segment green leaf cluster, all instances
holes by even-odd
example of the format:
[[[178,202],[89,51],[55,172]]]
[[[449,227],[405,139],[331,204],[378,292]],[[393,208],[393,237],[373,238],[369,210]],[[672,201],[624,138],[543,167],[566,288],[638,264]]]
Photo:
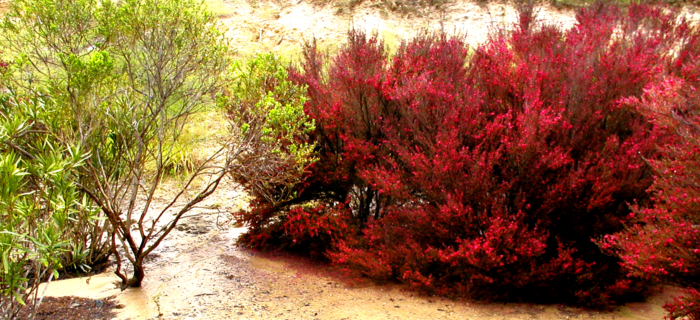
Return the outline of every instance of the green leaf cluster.
[[[292,160],[295,166],[289,169],[300,177],[303,173],[305,168],[316,160],[314,151],[315,145],[307,143],[308,139],[301,138],[315,130],[315,123],[304,111],[304,105],[307,100],[305,87],[292,83],[288,78],[287,70],[282,61],[272,53],[259,54],[246,62],[236,61],[232,67],[232,82],[230,96],[219,100],[227,109],[235,125],[240,125],[240,134],[244,137],[255,139],[269,147],[269,152],[279,157]]]
[[[83,165],[88,155],[78,147],[66,148],[45,133],[53,123],[45,118],[54,114],[55,104],[36,97],[31,98],[18,96],[13,92],[8,92],[0,100],[0,188],[0,289],[1,295],[9,298],[0,299],[1,318],[14,318],[22,305],[35,306],[39,283],[58,276],[57,271],[65,266],[81,266],[85,261],[85,242],[75,237],[75,230],[85,224],[94,224],[96,217],[96,210],[75,185],[76,178],[75,169]]]

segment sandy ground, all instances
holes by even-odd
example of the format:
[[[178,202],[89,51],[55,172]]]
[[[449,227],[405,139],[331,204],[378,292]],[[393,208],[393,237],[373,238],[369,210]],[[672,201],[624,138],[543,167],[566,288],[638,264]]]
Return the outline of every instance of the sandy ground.
[[[331,268],[298,258],[252,252],[235,246],[235,239],[245,229],[232,226],[224,212],[235,208],[231,206],[219,206],[219,201],[228,198],[240,200],[231,202],[241,204],[243,200],[232,186],[224,186],[217,195],[181,223],[168,239],[147,262],[147,275],[143,288],[119,291],[118,278],[111,273],[103,273],[89,278],[78,278],[51,282],[46,293],[50,296],[72,295],[94,299],[115,296],[122,308],[117,310],[119,319],[338,319],[460,319],[509,320],[542,319],[546,320],[565,319],[663,319],[664,312],[661,306],[666,299],[678,293],[677,289],[670,288],[646,302],[629,304],[610,312],[592,311],[558,305],[543,305],[512,303],[483,303],[471,301],[458,301],[421,295],[398,285],[351,284],[332,272]]]
[[[486,39],[491,28],[499,26],[508,26],[516,20],[516,11],[513,6],[496,2],[481,3],[473,1],[450,1],[437,6],[420,7],[404,5],[390,9],[386,3],[401,3],[396,1],[368,0],[352,8],[346,2],[340,1],[325,5],[302,0],[249,0],[210,0],[214,11],[220,16],[224,29],[235,47],[244,55],[256,52],[273,51],[285,56],[294,56],[304,42],[314,38],[324,47],[332,49],[344,41],[347,31],[353,27],[363,30],[367,33],[380,35],[390,47],[395,47],[403,40],[408,39],[423,31],[445,30],[449,33],[466,34],[469,43],[480,43]],[[538,18],[566,28],[574,24],[573,14],[569,11],[546,6],[540,9]]]
[[[349,285],[326,268],[297,258],[254,253],[237,247],[234,240],[245,230],[232,226],[229,213],[246,204],[245,199],[233,185],[225,185],[188,216],[147,261],[145,282],[143,288],[120,291],[117,286],[118,278],[110,273],[52,282],[47,291],[48,296],[70,295],[93,298],[115,296],[123,308],[118,309],[118,319],[419,319],[663,319],[661,304],[679,291],[671,288],[643,303],[629,304],[611,312],[600,312],[555,305],[481,303],[422,296],[397,285]],[[469,41],[477,43],[486,39],[490,27],[511,23],[515,18],[515,10],[510,6],[498,3],[479,4],[475,2],[456,1],[425,9],[398,6],[394,12],[384,3],[368,1],[352,8],[345,3],[324,5],[303,0],[249,0],[209,0],[213,10],[221,19],[222,26],[241,55],[271,50],[293,59],[304,41],[316,37],[323,46],[332,50],[342,42],[351,25],[381,35],[389,46],[395,46],[423,30],[443,30],[467,33]],[[539,13],[542,19],[567,27],[573,24],[572,13],[545,6]]]

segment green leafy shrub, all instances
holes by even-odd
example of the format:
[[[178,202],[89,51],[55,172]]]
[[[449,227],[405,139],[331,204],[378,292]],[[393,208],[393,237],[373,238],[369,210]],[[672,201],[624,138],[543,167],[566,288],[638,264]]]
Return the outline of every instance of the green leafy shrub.
[[[252,229],[269,228],[276,236],[262,235],[254,239],[243,236],[239,242],[258,247],[276,248],[280,241],[266,241],[280,237],[290,237],[289,246],[302,250],[312,248],[313,254],[322,254],[328,241],[324,237],[331,230],[336,230],[339,224],[328,220],[324,225],[328,230],[319,230],[310,231],[295,227],[289,223],[287,215],[279,215],[274,208],[289,206],[296,201],[298,186],[303,183],[304,176],[316,160],[315,144],[309,141],[309,134],[316,129],[314,121],[304,113],[304,105],[307,101],[305,87],[294,84],[289,80],[285,65],[271,53],[258,55],[247,62],[236,62],[232,67],[228,89],[219,100],[232,122],[231,129],[240,147],[232,173],[235,180],[240,183],[253,198],[255,203],[264,202],[267,206],[236,213],[237,220]],[[307,208],[297,207],[290,209],[305,221],[317,217],[325,208]],[[265,225],[257,223],[264,221]]]
[[[12,94],[3,94],[0,105],[0,201],[0,316],[4,319],[15,319],[20,308],[25,305],[31,308],[30,317],[34,316],[41,302],[39,288],[40,283],[58,277],[57,271],[67,267],[84,268],[90,259],[86,255],[91,251],[86,246],[103,244],[105,242],[91,243],[92,239],[79,237],[89,235],[97,219],[94,209],[75,185],[77,179],[76,168],[82,166],[88,155],[78,148],[66,149],[50,137],[40,137],[36,133],[49,125],[38,116],[53,111],[53,103],[36,98],[18,98]],[[103,255],[105,259],[108,251],[102,248]]]
[[[233,171],[234,178],[244,186],[252,195],[264,197],[273,203],[289,200],[292,195],[292,187],[298,183],[310,164],[314,162],[314,144],[308,142],[308,134],[315,129],[314,122],[304,113],[303,106],[306,101],[305,88],[289,81],[285,67],[279,59],[271,53],[258,55],[245,63],[238,61],[233,64],[227,91],[219,99],[219,103],[226,111],[232,123],[231,129],[241,147],[237,157],[236,167]]]
[[[10,2],[10,9],[2,21],[4,44],[12,63],[8,65],[6,88],[13,92],[13,100],[9,100],[5,109],[13,120],[23,121],[27,126],[10,137],[11,143],[17,147],[14,151],[26,159],[41,159],[43,151],[38,146],[42,144],[52,145],[55,150],[68,150],[85,147],[93,141],[78,139],[70,131],[83,131],[95,124],[95,108],[91,105],[105,103],[98,97],[106,92],[103,85],[113,79],[114,59],[106,52],[99,50],[90,50],[90,40],[96,36],[93,30],[94,11],[84,8],[98,5],[96,1],[28,1],[18,0]],[[81,196],[75,201],[81,204],[82,209],[71,213],[60,227],[68,243],[67,250],[63,254],[63,268],[67,271],[85,272],[105,264],[111,254],[111,246],[108,235],[108,222],[98,206],[91,199]],[[68,19],[72,21],[71,26],[60,22]],[[39,20],[45,23],[34,23]]]

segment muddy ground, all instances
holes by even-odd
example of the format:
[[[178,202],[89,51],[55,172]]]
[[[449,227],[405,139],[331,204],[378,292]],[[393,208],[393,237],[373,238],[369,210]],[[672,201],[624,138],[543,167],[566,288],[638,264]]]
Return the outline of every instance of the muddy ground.
[[[235,209],[235,205],[220,206],[220,201],[227,198],[240,199],[231,203],[243,204],[244,200],[232,186],[225,186],[216,196],[183,221],[147,263],[147,276],[143,288],[118,290],[118,278],[109,272],[86,278],[78,278],[51,282],[47,292],[49,296],[75,296],[98,299],[116,296],[116,319],[332,319],[336,320],[393,319],[507,319],[512,320],[541,319],[545,320],[566,319],[662,319],[664,314],[661,306],[664,300],[678,293],[677,289],[670,288],[646,302],[629,304],[610,312],[593,311],[558,305],[542,305],[518,303],[484,303],[472,301],[460,301],[421,295],[399,285],[358,284],[345,279],[326,266],[289,256],[257,253],[235,246],[235,239],[245,229],[233,227],[225,212]]]
[[[52,282],[47,291],[48,296],[75,296],[96,299],[116,297],[116,319],[414,319],[662,319],[664,314],[661,306],[665,300],[679,293],[677,289],[670,288],[646,302],[629,304],[609,312],[592,311],[557,305],[482,303],[471,301],[458,301],[416,294],[398,285],[349,284],[326,267],[297,258],[256,253],[237,247],[234,240],[245,230],[232,225],[229,213],[245,205],[246,200],[233,184],[222,187],[186,218],[148,260],[144,287],[119,291],[117,277],[108,272],[87,278],[77,278]],[[352,26],[382,35],[388,45],[392,47],[424,30],[439,30],[466,33],[470,42],[477,43],[485,40],[491,27],[511,23],[515,17],[514,7],[496,2],[452,1],[426,7],[412,6],[400,1],[337,1],[330,3],[303,0],[279,1],[262,0],[236,1],[209,0],[213,11],[219,16],[224,29],[241,56],[271,50],[293,60],[297,57],[302,43],[315,37],[323,47],[333,50],[342,42],[348,29]],[[545,6],[539,14],[542,19],[567,27],[573,24],[573,12]],[[697,18],[697,10],[689,10]]]

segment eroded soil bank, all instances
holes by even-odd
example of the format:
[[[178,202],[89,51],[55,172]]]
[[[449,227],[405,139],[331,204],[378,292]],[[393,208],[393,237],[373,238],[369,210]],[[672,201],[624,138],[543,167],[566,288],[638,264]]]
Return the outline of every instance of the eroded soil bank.
[[[259,52],[272,51],[294,60],[305,42],[316,39],[321,47],[332,50],[344,42],[348,30],[352,28],[363,30],[366,34],[378,34],[389,47],[397,47],[402,40],[409,39],[422,32],[443,30],[447,32],[466,35],[468,42],[474,44],[483,42],[493,28],[509,26],[517,20],[516,8],[504,2],[494,1],[465,1],[461,0],[433,1],[434,5],[415,5],[426,1],[394,0],[338,1],[308,0],[209,0],[214,12],[219,15],[222,24],[234,47],[243,55]],[[538,19],[566,28],[572,26],[575,20],[572,10],[544,6],[539,9]]]

